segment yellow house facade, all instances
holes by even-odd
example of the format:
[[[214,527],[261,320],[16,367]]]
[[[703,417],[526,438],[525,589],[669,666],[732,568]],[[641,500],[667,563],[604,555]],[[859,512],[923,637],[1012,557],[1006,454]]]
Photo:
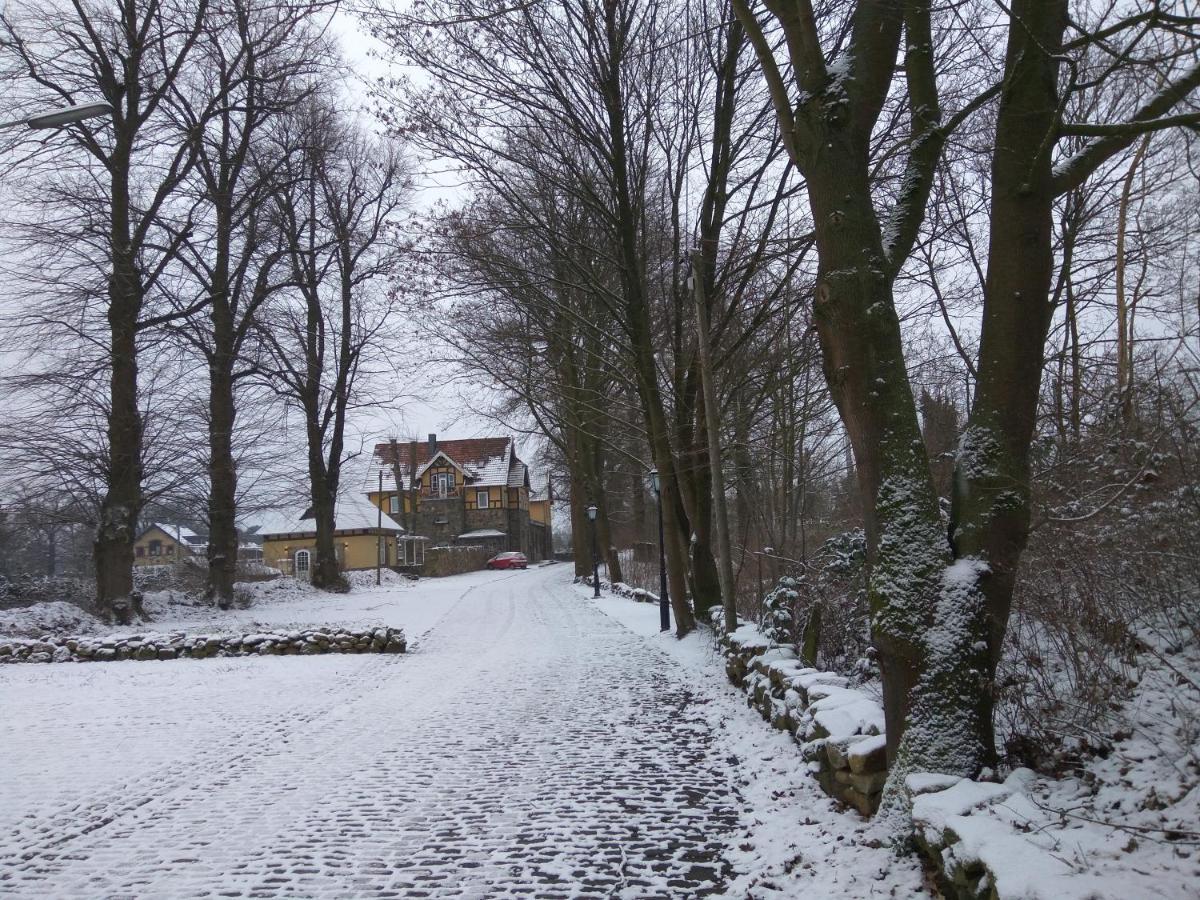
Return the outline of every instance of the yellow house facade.
[[[134,543],[134,566],[146,566],[173,565],[181,560],[204,552],[206,546],[203,538],[185,526],[162,523],[154,523],[147,526],[140,534]]]
[[[379,563],[385,566],[402,565],[405,551],[404,531],[390,516],[383,514],[360,495],[349,494],[339,499],[335,511],[334,545],[341,571],[372,569]],[[315,523],[308,510],[298,512],[280,512],[267,517],[259,531],[263,541],[263,564],[287,573],[305,578],[315,562],[316,540]]]
[[[364,489],[372,505],[391,516],[411,533],[427,537],[433,545],[475,545],[494,552],[521,551],[533,562],[549,556],[550,497],[532,493],[528,466],[518,458],[512,437],[498,437],[440,440],[432,433],[427,441],[377,443]]]

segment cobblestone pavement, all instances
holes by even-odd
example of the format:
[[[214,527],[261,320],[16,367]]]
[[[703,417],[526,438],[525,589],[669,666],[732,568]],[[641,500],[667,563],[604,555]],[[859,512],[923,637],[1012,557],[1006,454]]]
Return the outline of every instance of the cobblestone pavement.
[[[565,584],[564,566],[498,576],[467,591],[407,657],[311,657],[6,667],[0,678],[0,736],[0,895],[25,897],[679,897],[718,892],[729,872],[720,848],[739,818],[731,766],[719,750],[684,670],[591,605]]]

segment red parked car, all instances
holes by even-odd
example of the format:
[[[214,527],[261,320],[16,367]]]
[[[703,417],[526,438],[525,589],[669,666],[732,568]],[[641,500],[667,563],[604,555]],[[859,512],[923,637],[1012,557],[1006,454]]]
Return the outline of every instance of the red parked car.
[[[523,553],[511,551],[509,552],[503,552],[495,556],[486,563],[488,569],[527,569],[528,565],[527,557]]]

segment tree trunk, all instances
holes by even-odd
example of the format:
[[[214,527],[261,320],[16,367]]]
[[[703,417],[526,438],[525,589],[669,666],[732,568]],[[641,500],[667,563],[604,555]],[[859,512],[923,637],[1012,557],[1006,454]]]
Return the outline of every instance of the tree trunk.
[[[1132,390],[1132,308],[1127,299],[1126,282],[1126,238],[1129,206],[1136,173],[1147,151],[1151,138],[1148,134],[1140,143],[1122,183],[1122,189],[1118,206],[1118,213],[1115,262],[1117,335],[1117,388],[1123,422],[1128,426],[1133,417]]]
[[[111,338],[110,353],[110,405],[108,415],[109,480],[101,504],[94,548],[97,588],[96,605],[100,614],[121,624],[129,624],[136,612],[133,582],[134,543],[142,504],[142,446],[143,424],[138,402],[138,378],[136,332],[142,304],[141,282],[129,238],[128,167],[127,162],[114,164],[112,180],[112,271],[108,285],[109,304],[108,317]]]
[[[597,521],[597,537],[600,544],[600,553],[606,568],[609,581],[615,583],[624,581],[623,574],[617,549],[614,545],[609,517],[607,499],[601,493]]]
[[[616,213],[615,236],[619,249],[621,287],[634,363],[636,384],[647,423],[651,448],[660,475],[670,598],[675,617],[677,634],[682,637],[694,628],[694,619],[687,601],[686,582],[687,561],[686,552],[679,539],[682,521],[677,470],[670,443],[669,428],[658,380],[653,332],[645,282],[645,270],[640,241],[639,197],[634,195],[628,157],[625,99],[622,82],[623,56],[628,48],[619,4],[613,0],[604,3],[606,54],[600,87],[604,98]]]
[[[410,519],[406,507],[403,485],[403,475],[401,466],[399,444],[393,437],[389,442],[389,448],[391,456],[391,466],[395,488],[395,493],[398,506],[398,512],[397,517],[401,526],[410,534],[415,532],[414,519]],[[381,492],[379,499],[380,507],[385,502]]]
[[[236,524],[236,505],[237,475],[232,445],[236,414],[232,372],[232,360],[220,349],[222,343],[218,328],[214,355],[210,362],[209,447],[209,466],[210,486],[208,502],[209,535],[207,552],[208,566],[208,597],[222,609],[232,608],[237,561],[238,538]]]
[[[698,250],[692,254],[692,276],[694,280],[699,353],[700,357],[705,428],[711,487],[709,494],[715,508],[720,558],[719,568],[721,596],[725,619],[725,629],[731,633],[737,628],[736,600],[734,593],[731,544],[719,440],[719,421],[709,335],[709,314],[704,288],[704,257]]]
[[[904,360],[900,329],[865,168],[856,163],[855,142],[842,131],[831,131],[828,150],[817,152],[816,164],[810,167],[809,187],[820,259],[814,313],[821,346],[825,376],[852,445],[871,565],[868,587],[873,636],[880,660],[889,757],[895,760],[908,718],[912,695],[926,658],[925,636],[933,621],[943,570],[950,556]]]
[[[605,465],[602,446],[599,439],[600,425],[597,423],[579,430],[575,443],[582,447],[583,462],[586,467],[586,481],[591,501],[597,506],[597,518],[595,524],[600,558],[606,567],[609,581],[614,583],[624,581],[617,550],[614,545],[609,514],[609,506],[604,474]]]
[[[419,495],[419,490],[417,478],[418,461],[417,441],[409,441],[409,513],[413,532],[417,532]]]
[[[646,510],[645,481],[644,473],[638,468],[634,468],[630,473],[629,480],[630,500],[633,522],[633,531],[636,541],[641,542],[646,540],[649,528]]]
[[[994,763],[993,682],[1009,617],[1018,561],[1027,541],[1029,529],[1029,450],[1036,423],[1045,341],[1053,310],[1049,297],[1053,272],[1053,162],[1044,136],[1055,133],[1059,121],[1058,54],[1068,17],[1065,0],[1018,0],[1013,5],[1006,62],[1006,86],[999,108],[992,168],[991,237],[989,250],[975,400],[959,447],[952,507],[951,537],[957,558],[977,561],[978,577],[965,612],[978,620],[972,627],[981,633],[987,652],[958,659],[957,668],[985,685],[974,693],[977,703],[970,739],[981,754],[980,764]]]
[[[343,592],[348,590],[348,584],[342,576],[335,546],[335,494],[330,484],[321,447],[320,434],[310,435],[309,444],[309,473],[312,509],[316,532],[314,560],[312,564],[311,579],[314,586],[328,591]]]
[[[587,504],[583,496],[583,479],[572,472],[570,480],[570,507],[572,550],[576,577],[591,577],[591,550],[588,530],[589,526],[585,510]]]
[[[45,530],[46,538],[46,576],[52,578],[57,575],[57,550],[59,527],[55,525],[51,525]]]
[[[701,405],[694,408],[694,437],[691,450],[687,455],[685,506],[689,514],[690,534],[683,533],[691,558],[691,582],[693,590],[693,605],[698,622],[709,623],[711,607],[721,603],[722,592],[719,572],[713,550],[714,526],[712,472],[708,457],[705,409]]]
[[[661,496],[665,546],[670,603],[676,624],[676,634],[682,638],[694,628],[695,621],[691,607],[688,602],[686,573],[687,569],[687,549],[681,537],[682,529],[679,511],[680,505],[674,471],[674,462],[668,451],[658,463],[662,488]],[[663,478],[664,467],[668,477]]]

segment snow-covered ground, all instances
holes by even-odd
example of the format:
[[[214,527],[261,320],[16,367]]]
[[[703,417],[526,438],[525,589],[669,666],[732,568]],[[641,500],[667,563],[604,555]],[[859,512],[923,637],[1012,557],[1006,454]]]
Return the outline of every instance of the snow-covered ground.
[[[461,594],[490,579],[486,573],[475,573],[454,579],[428,580],[417,583],[389,571],[382,572],[383,585],[375,587],[373,572],[351,572],[355,590],[348,594],[333,594],[312,588],[309,584],[289,578],[237,585],[239,595],[250,599],[250,606],[223,611],[193,595],[171,590],[147,591],[144,604],[149,621],[126,627],[110,627],[71,603],[53,602],[0,611],[0,636],[37,637],[47,634],[129,633],[151,631],[225,632],[282,629],[312,625],[384,625],[404,628],[410,639],[419,639]]]
[[[678,665],[705,706],[707,724],[730,755],[731,772],[745,807],[727,854],[736,873],[725,889],[728,896],[752,898],[839,898],[930,897],[915,858],[898,858],[884,846],[869,821],[842,807],[819,788],[789,735],[770,728],[726,679],[723,658],[709,635],[696,632],[682,640],[659,632],[659,607],[608,595],[590,602],[640,636],[645,643]],[[577,592],[590,598],[590,589],[576,585]]]
[[[658,634],[655,609],[623,600],[593,601],[571,582],[568,566],[552,566],[525,572],[481,573],[326,597],[301,589],[267,589],[228,626],[369,622],[404,627],[414,651],[404,656],[320,656],[0,666],[0,895],[24,897],[297,896],[623,896],[850,897],[921,896],[921,877],[914,863],[873,848],[867,828],[852,814],[837,811],[810,781],[787,738],[771,733],[725,681],[720,660],[700,636],[680,642]],[[176,611],[153,628],[212,628],[224,614],[209,610]]]

